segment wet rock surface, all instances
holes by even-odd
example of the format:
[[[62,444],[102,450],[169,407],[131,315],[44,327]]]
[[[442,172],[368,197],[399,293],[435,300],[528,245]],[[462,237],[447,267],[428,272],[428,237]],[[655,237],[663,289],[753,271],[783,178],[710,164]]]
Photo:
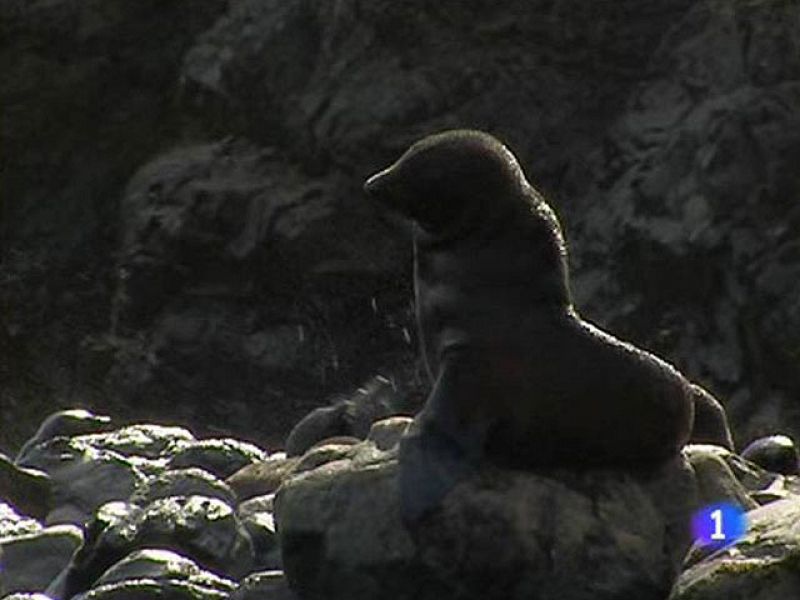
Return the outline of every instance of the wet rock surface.
[[[322,598],[373,598],[391,589],[391,598],[527,598],[534,594],[543,598],[664,598],[677,577],[676,598],[716,598],[716,590],[741,585],[768,600],[791,587],[791,577],[794,507],[800,497],[799,477],[770,472],[719,445],[687,445],[682,458],[657,471],[635,475],[611,471],[508,471],[487,466],[452,490],[438,509],[416,524],[403,523],[398,508],[397,443],[411,420],[400,416],[374,421],[365,440],[331,438],[292,458],[232,439],[198,438],[188,429],[169,425],[97,423],[104,431],[62,435],[28,447],[25,460],[36,462],[59,485],[45,522],[19,515],[10,505],[0,503],[0,597],[31,600],[42,594],[52,600],[176,598],[292,600]],[[690,550],[689,517],[695,510],[721,500],[740,505],[756,525],[724,555],[734,562],[746,556],[770,556],[770,560],[731,564],[695,541]],[[231,448],[247,448],[251,457],[265,457],[242,468],[225,482],[217,475],[196,467],[172,468],[187,446],[203,448],[200,456],[210,465],[230,465]],[[139,473],[136,485],[109,485],[115,480],[90,475],[92,460],[99,459],[95,469],[103,475],[107,458]],[[110,488],[88,495],[87,489],[108,484]],[[111,492],[117,498],[90,508]],[[780,583],[772,586],[773,573],[780,574]],[[755,583],[763,577],[770,581],[761,588]],[[44,526],[50,521],[72,524]]]

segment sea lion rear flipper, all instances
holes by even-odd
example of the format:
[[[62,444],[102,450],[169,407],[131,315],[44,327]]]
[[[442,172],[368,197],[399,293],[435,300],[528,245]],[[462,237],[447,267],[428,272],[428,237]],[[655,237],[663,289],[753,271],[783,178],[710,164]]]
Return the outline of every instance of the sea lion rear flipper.
[[[467,423],[458,418],[453,409],[455,394],[466,392],[463,386],[454,386],[454,371],[444,368],[423,411],[419,414],[409,431],[401,440],[399,451],[399,475],[401,514],[405,522],[412,522],[439,505],[447,493],[459,482],[475,472],[476,465],[483,453],[483,449],[489,425],[481,422]]]

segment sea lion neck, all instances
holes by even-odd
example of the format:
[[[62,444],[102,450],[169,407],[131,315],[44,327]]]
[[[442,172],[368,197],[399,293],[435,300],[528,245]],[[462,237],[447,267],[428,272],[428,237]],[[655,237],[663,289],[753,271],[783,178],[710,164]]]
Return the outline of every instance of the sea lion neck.
[[[502,222],[481,229],[481,235],[431,235],[416,225],[414,231],[414,260],[417,279],[453,280],[459,282],[458,287],[466,294],[480,293],[487,288],[504,289],[510,298],[516,296],[519,290],[526,302],[534,303],[542,308],[549,307],[557,313],[572,307],[572,296],[569,288],[566,252],[560,236],[548,229],[546,221],[539,229],[528,227],[504,227]]]
[[[420,219],[414,219],[415,240],[423,247],[432,249],[444,245],[479,245],[504,236],[506,231],[511,231],[527,218],[525,207],[514,201],[518,194],[513,190],[507,190],[502,193],[489,194],[474,190],[467,194],[460,194],[460,198],[448,200],[461,203],[461,208],[446,219],[434,224],[427,223]]]

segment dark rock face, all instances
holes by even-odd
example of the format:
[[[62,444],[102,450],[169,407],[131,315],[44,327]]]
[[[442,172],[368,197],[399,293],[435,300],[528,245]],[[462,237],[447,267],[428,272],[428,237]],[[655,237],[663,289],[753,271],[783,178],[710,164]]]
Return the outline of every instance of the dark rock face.
[[[118,286],[112,313],[114,339],[128,358],[119,361],[113,375],[123,395],[157,411],[167,399],[193,397],[193,402],[172,402],[171,414],[195,421],[202,415],[241,430],[267,433],[288,430],[290,419],[274,407],[312,406],[320,391],[335,382],[345,386],[344,372],[350,377],[364,366],[366,355],[381,351],[368,334],[380,326],[380,317],[370,309],[370,300],[383,284],[383,274],[390,268],[389,257],[376,253],[363,261],[347,248],[352,231],[360,231],[355,248],[370,243],[379,248],[381,236],[357,225],[368,220],[365,207],[351,213],[343,209],[332,178],[311,179],[272,148],[261,148],[247,144],[223,142],[180,149],[159,158],[140,170],[129,184],[122,205],[123,234]],[[352,300],[335,301],[332,295],[344,292],[343,281],[353,281]],[[136,337],[141,330],[149,333],[146,338]],[[338,348],[348,348],[346,357]]]
[[[6,108],[2,126],[4,165],[2,179],[2,283],[0,287],[0,376],[4,416],[40,421],[43,407],[75,405],[77,401],[99,404],[108,396],[102,381],[110,356],[93,348],[89,336],[104,332],[108,325],[120,190],[137,166],[172,140],[180,128],[181,117],[174,102],[179,82],[174,75],[195,34],[210,26],[225,6],[215,0],[192,0],[191,5],[177,1],[139,3],[61,0],[35,4],[13,0],[0,6],[0,68],[4,74],[0,103]],[[26,428],[6,433],[4,429],[0,444],[17,444],[30,433]]]
[[[787,367],[800,347],[797,241],[800,230],[800,211],[790,202],[799,187],[795,166],[800,155],[800,61],[789,23],[798,17],[798,7],[775,3],[752,5],[733,3],[698,3],[665,37],[653,58],[652,77],[633,90],[624,113],[610,128],[604,145],[590,161],[594,181],[588,193],[577,196],[572,207],[576,256],[581,277],[575,285],[580,304],[656,347],[668,349],[691,374],[729,394],[728,411],[748,438],[758,431],[774,429],[798,392],[798,371]]]
[[[46,3],[5,2],[0,10],[0,66],[7,80],[0,93],[7,164],[3,177],[3,248],[0,276],[0,406],[21,425],[0,432],[0,448],[17,447],[43,413],[64,405],[115,406],[115,414],[163,415],[219,436],[239,431],[258,441],[281,441],[299,418],[334,393],[348,393],[379,371],[414,395],[424,395],[412,320],[408,238],[363,199],[358,187],[363,178],[426,133],[454,127],[483,128],[507,142],[559,213],[570,244],[577,305],[587,317],[666,357],[721,398],[740,440],[800,426],[790,403],[800,397],[800,260],[797,168],[800,151],[800,67],[796,4],[783,2],[627,0],[611,3],[529,1],[461,3],[444,7],[425,2],[206,1],[134,3],[60,0]]]

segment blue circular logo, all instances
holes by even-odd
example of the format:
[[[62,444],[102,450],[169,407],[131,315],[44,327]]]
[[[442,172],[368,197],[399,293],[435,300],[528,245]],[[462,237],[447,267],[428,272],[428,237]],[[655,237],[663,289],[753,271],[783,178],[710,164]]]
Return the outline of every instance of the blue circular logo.
[[[706,546],[722,547],[735,543],[747,532],[747,517],[745,511],[737,505],[726,503],[719,503],[704,507],[695,513],[692,520],[693,537],[699,545]]]

